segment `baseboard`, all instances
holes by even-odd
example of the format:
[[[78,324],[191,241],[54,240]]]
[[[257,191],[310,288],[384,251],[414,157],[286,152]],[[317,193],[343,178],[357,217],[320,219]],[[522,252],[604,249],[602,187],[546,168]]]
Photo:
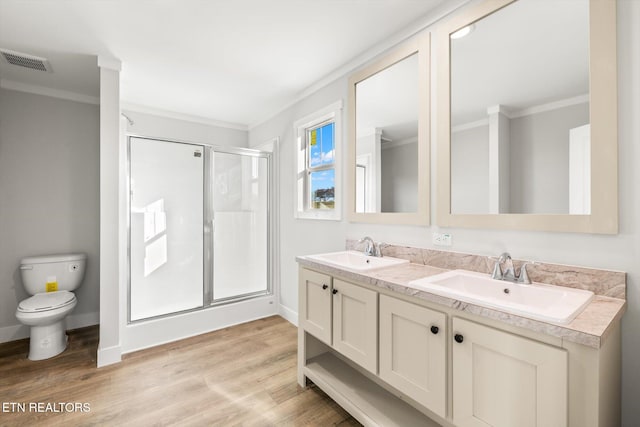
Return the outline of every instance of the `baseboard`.
[[[122,358],[121,346],[112,346],[104,349],[98,348],[97,355],[97,366],[98,368],[117,363],[121,362]]]
[[[275,302],[275,298],[272,294],[265,296],[208,308],[161,318],[151,319],[129,324],[120,330],[120,344],[123,355],[133,352],[184,339],[232,326],[271,316],[278,314]]]
[[[91,313],[72,314],[67,317],[67,329],[75,329],[99,324],[99,312],[93,312]],[[4,327],[0,327],[0,343],[8,342],[28,338],[30,331],[28,326],[18,324]]]
[[[23,339],[29,337],[29,327],[24,325],[14,325],[0,328],[0,343],[3,343]]]
[[[280,305],[278,310],[278,314],[286,320],[293,324],[293,325],[298,326],[298,313],[287,307],[282,305]]]
[[[72,314],[67,317],[67,330],[81,328],[89,326],[97,325],[100,323],[99,312],[91,312],[93,313]]]

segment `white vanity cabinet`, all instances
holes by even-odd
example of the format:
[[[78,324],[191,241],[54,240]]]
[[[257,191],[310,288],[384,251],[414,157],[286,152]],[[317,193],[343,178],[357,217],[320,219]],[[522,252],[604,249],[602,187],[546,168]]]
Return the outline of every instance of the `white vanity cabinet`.
[[[326,344],[332,345],[332,329],[331,325],[332,321],[332,277],[328,275],[309,270],[301,269],[299,292],[300,292],[299,317],[299,327],[304,329]]]
[[[454,338],[452,345],[453,399],[453,422],[458,427],[508,427],[512,426],[527,427],[562,427],[567,425],[568,417],[567,411],[568,359],[566,350],[508,333],[460,318],[454,317],[452,322]]]
[[[439,425],[419,410],[405,402],[399,396],[399,392],[385,385],[378,375],[378,350],[387,345],[378,345],[378,302],[379,292],[301,267],[299,277],[298,383],[304,387],[308,377],[327,394],[366,426],[414,426],[435,427]],[[399,388],[409,396],[414,390],[424,386],[431,387],[431,379],[415,381],[407,370],[414,369],[423,370],[418,358],[403,358],[395,360],[387,371],[392,375],[410,377],[404,382],[413,387]],[[421,340],[413,335],[415,329],[405,323],[399,325],[395,341],[396,355],[411,347],[411,339]],[[395,331],[390,336],[384,335],[385,339],[394,339]],[[386,303],[383,307],[394,309]]]
[[[462,311],[458,309],[395,292],[389,289],[325,274],[300,267],[298,351],[298,383],[304,387],[308,378],[364,425],[380,426],[541,427],[608,427],[620,425],[620,321],[613,321],[600,345],[593,346],[579,344],[557,336],[542,333]]]
[[[446,314],[385,295],[380,295],[379,321],[380,335],[380,348],[379,352],[380,378],[397,389],[440,416],[446,417],[446,347],[447,339]]]
[[[377,374],[378,348],[378,294],[374,291],[337,279],[327,275],[309,270],[303,268],[300,275],[300,326],[307,332],[361,366],[373,373]]]
[[[377,374],[378,348],[378,309],[377,304],[379,295],[374,291],[334,278],[332,293],[333,297],[333,347],[339,352],[372,373]]]

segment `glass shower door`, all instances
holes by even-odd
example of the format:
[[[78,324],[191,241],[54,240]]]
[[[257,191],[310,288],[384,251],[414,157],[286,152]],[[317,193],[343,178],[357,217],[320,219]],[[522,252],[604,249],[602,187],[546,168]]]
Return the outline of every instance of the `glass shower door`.
[[[204,284],[203,270],[204,150],[203,146],[132,137],[130,143],[130,295],[129,319],[134,321],[202,307]]]
[[[211,204],[213,219],[213,282],[212,299],[213,303],[261,294],[269,292],[269,228],[269,196],[268,192],[269,174],[269,154],[244,150],[222,152],[215,149],[212,156],[212,200]]]

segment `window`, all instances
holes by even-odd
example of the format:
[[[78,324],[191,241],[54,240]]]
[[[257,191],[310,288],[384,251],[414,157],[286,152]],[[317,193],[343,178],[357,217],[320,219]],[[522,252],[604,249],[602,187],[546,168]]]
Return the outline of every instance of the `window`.
[[[296,151],[297,166],[296,171],[296,199],[295,217],[302,218],[337,220],[341,219],[340,192],[340,177],[339,158],[341,134],[341,102],[337,102],[319,111],[296,122],[295,131],[297,136]]]

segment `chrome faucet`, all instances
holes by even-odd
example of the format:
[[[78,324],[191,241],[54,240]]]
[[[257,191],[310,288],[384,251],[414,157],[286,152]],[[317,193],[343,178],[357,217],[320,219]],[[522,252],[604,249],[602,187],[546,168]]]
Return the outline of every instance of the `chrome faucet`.
[[[511,255],[505,251],[497,258],[495,258],[496,262],[491,276],[493,279],[502,280],[526,284],[532,284],[526,269],[527,265],[532,265],[536,263],[532,262],[526,262],[521,266],[519,274],[516,276]],[[503,272],[502,265],[506,265],[506,269]]]
[[[504,252],[497,258],[494,267],[492,274],[492,279],[502,280],[515,281],[515,277],[513,265],[511,256],[508,252]],[[503,272],[502,265],[508,262],[507,270]]]
[[[376,245],[372,238],[366,236],[357,242],[359,243],[366,243],[364,251],[365,255],[369,256],[382,257],[381,248],[380,249],[381,244]]]
[[[519,275],[517,279],[518,284],[519,283],[528,284],[532,283],[528,275],[527,268],[526,270],[527,265],[535,265],[536,263],[532,261],[527,261],[529,262],[526,262],[521,266]]]

